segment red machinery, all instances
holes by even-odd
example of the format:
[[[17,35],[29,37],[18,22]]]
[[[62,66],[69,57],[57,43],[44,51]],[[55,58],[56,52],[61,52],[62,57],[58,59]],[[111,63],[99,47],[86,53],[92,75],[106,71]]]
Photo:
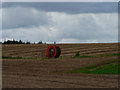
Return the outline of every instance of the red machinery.
[[[53,45],[52,45],[48,47],[45,53],[45,55],[49,58],[58,58],[60,56],[61,52],[61,51],[60,47]]]

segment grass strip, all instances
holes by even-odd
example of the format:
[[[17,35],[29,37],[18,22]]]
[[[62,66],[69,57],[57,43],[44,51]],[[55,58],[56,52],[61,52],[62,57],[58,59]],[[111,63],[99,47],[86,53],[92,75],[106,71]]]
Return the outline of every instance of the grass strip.
[[[76,55],[72,57],[74,58],[95,58],[102,57],[115,56],[120,56],[120,53],[115,53],[111,54],[107,54],[94,56],[86,56]]]
[[[94,74],[120,74],[119,67],[120,69],[120,63],[114,62],[110,62],[112,63],[107,63],[103,65],[94,65],[82,68],[78,70],[75,70],[67,71],[67,73],[81,73]]]

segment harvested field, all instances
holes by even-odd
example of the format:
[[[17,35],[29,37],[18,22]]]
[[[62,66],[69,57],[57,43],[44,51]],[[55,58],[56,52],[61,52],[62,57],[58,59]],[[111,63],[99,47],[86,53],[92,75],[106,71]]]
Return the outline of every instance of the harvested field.
[[[97,44],[58,44],[59,47],[60,45],[62,52],[61,57],[68,57],[73,56],[77,53],[75,52],[79,52],[81,56],[82,55],[98,55],[103,54],[118,53],[118,43],[97,43],[99,44],[95,43]],[[2,53],[4,57],[12,56],[13,57],[29,57],[40,58],[42,56],[43,58],[46,48],[50,45],[46,44],[45,45],[43,44],[39,44],[41,45],[35,44],[31,45],[3,45],[2,48]]]
[[[36,53],[40,54],[39,50],[42,51],[43,49],[43,52],[48,45],[3,45],[3,56],[11,56],[30,57],[34,57],[34,59],[3,59],[2,62],[2,74],[3,88],[118,88],[118,75],[104,74],[106,75],[90,74],[78,74],[64,73],[64,71],[71,70],[79,69],[90,65],[98,64],[102,64],[106,62],[109,62],[119,58],[116,56],[103,57],[89,58],[71,58],[72,55],[73,57],[75,53],[78,49],[80,52],[80,53],[84,52],[83,56],[84,55],[99,55],[95,53],[97,53],[101,54],[112,53],[118,53],[118,44],[113,43],[111,44],[70,44],[72,45],[67,44],[59,45],[60,46],[62,50],[62,54],[61,58],[54,59],[38,58],[35,59],[35,57],[39,57],[34,53]],[[70,56],[67,56],[67,54],[70,54]],[[108,50],[111,49],[113,50]],[[106,51],[105,49],[106,47]],[[33,49],[33,53],[32,51]]]
[[[61,59],[53,60],[14,60],[3,60],[3,88],[42,88],[117,88],[118,86],[118,75],[106,75],[82,74],[71,74],[63,73],[62,71],[68,70],[72,70],[95,64],[98,64],[118,58],[116,57],[110,57],[108,58],[92,58],[72,59],[67,59],[59,60]]]

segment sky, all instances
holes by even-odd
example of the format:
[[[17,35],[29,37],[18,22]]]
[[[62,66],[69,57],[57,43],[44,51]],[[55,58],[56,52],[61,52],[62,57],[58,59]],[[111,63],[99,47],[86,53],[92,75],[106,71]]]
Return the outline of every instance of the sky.
[[[0,0],[3,2],[119,2],[119,0]]]
[[[2,10],[2,18],[0,18],[1,21],[2,19],[2,37],[1,41],[8,40],[8,39],[13,40],[11,39],[19,40],[35,42],[41,41],[46,42],[68,43],[104,43],[117,42],[118,40],[118,3],[116,2],[4,2],[2,3],[2,7],[0,10]]]

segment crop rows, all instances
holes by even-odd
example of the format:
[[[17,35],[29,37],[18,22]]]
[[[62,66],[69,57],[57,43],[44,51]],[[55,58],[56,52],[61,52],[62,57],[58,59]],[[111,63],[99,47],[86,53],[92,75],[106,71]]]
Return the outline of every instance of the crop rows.
[[[92,56],[96,55],[103,54],[118,53],[118,43],[97,43],[93,44],[58,44],[58,47],[59,45],[62,51],[61,57],[63,56],[65,57],[70,56],[74,56],[78,51],[80,54],[81,55],[92,55]],[[2,45],[2,55],[5,57],[39,57],[44,56],[45,51],[49,45],[50,44],[42,44],[38,45],[40,44],[26,45],[19,45],[15,44],[17,45]]]

